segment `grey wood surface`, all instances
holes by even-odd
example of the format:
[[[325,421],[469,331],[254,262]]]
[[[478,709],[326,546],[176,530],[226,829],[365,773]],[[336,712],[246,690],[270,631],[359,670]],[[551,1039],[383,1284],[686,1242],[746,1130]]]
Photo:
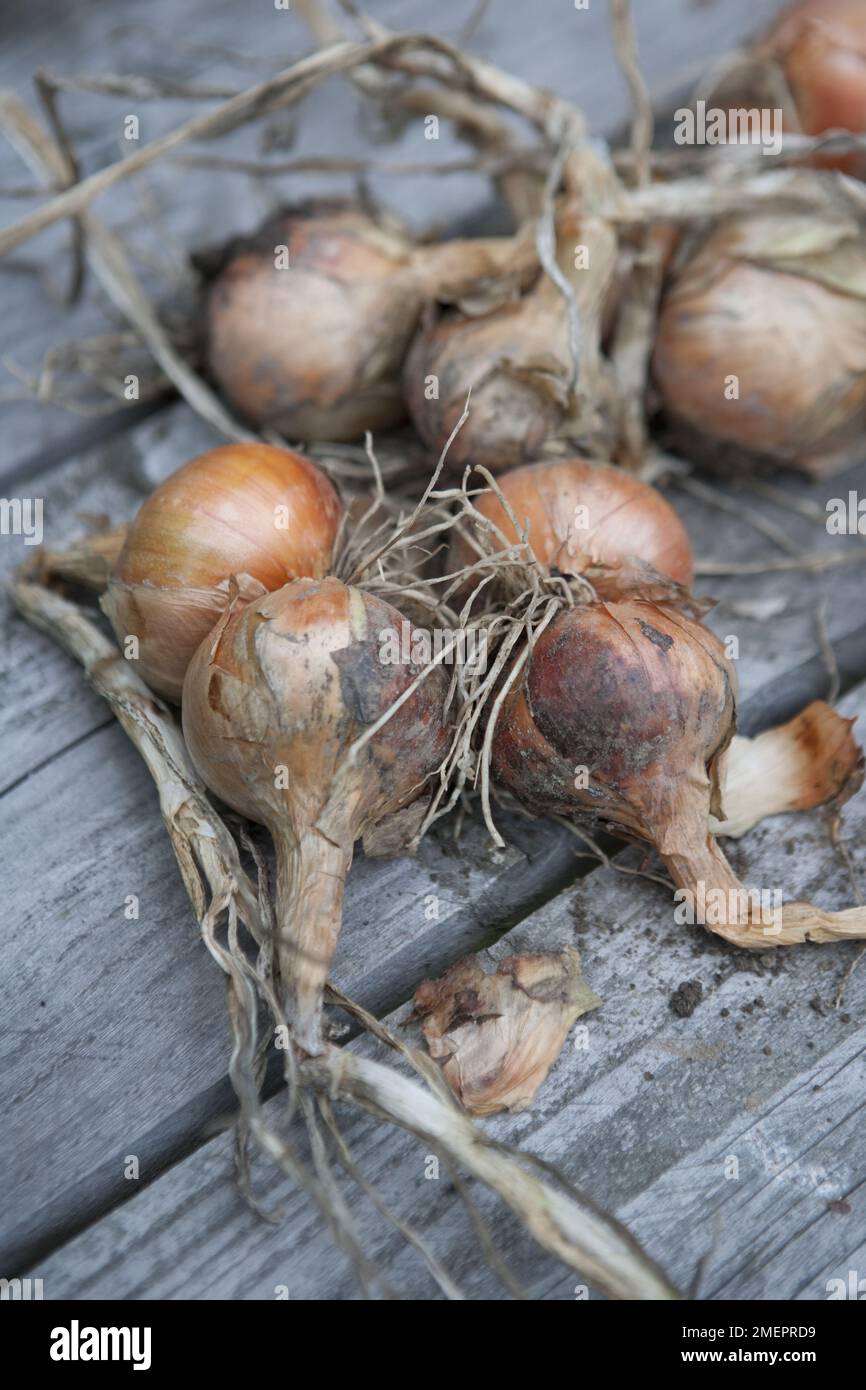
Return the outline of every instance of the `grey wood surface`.
[[[256,1221],[236,1196],[223,1124],[230,1105],[222,985],[197,938],[144,769],[70,661],[11,615],[0,600],[0,838],[3,856],[1,1154],[5,1192],[0,1270],[45,1269],[47,1297],[112,1290],[112,1296],[271,1297],[278,1282],[300,1297],[352,1296],[351,1280],[300,1197],[287,1195],[288,1222],[276,1234]],[[707,1223],[678,1221],[693,1164],[708,1192],[718,1145],[738,1142],[739,1073],[734,1060],[694,1088],[693,1111],[679,1109],[694,1061],[663,1048],[699,1046],[701,1020],[660,1019],[658,1039],[627,1011],[651,981],[672,989],[695,958],[714,961],[736,999],[755,983],[749,969],[730,970],[730,953],[680,937],[658,959],[644,925],[662,935],[667,907],[649,885],[594,872],[576,892],[597,930],[578,936],[606,1004],[589,1026],[605,1043],[593,1102],[562,1061],[535,1111],[499,1125],[538,1151],[559,1158],[595,1197],[615,1203],[680,1278],[701,1251]],[[562,896],[521,922],[580,869],[564,834],[516,822],[513,849],[497,861],[477,831],[458,860],[443,841],[424,845],[417,863],[355,864],[335,978],[376,1012],[385,1013],[410,995],[419,981],[519,920],[504,942],[536,930],[552,941],[574,930],[574,899]],[[295,16],[190,0],[153,0],[143,29],[141,6],[86,0],[40,23],[40,4],[11,5],[0,61],[0,81],[25,94],[36,63],[66,71],[154,71],[196,81],[248,81],[308,49]],[[52,543],[77,531],[79,512],[128,515],[151,486],[216,437],[180,404],[131,425],[132,414],[85,422],[46,406],[2,404],[0,478],[45,501],[46,536]],[[722,635],[737,634],[745,727],[761,727],[825,691],[829,679],[816,643],[815,610],[822,603],[847,687],[866,674],[862,574],[858,565],[818,574],[762,575],[759,594],[783,605],[770,622],[745,618],[736,605],[755,596],[756,580],[741,576],[702,583],[723,601],[708,620]],[[550,6],[541,25],[515,0],[493,0],[472,43],[475,51],[584,103],[594,129],[609,134],[627,115],[627,96],[611,54],[604,5],[577,16],[568,4]],[[143,180],[147,192],[119,188],[100,202],[100,212],[127,232],[145,271],[156,256],[161,278],[186,250],[256,221],[274,197],[297,197],[334,181],[282,179],[269,195],[248,183],[165,167]],[[813,1242],[802,1234],[816,1226],[829,1269],[838,1232],[863,1231],[862,1192],[847,1215],[816,1215],[800,1180],[748,1197],[767,1247],[767,1278],[755,1272],[755,1248],[735,1233],[743,1187],[732,1183],[723,1214],[728,1226],[712,1294],[784,1297]],[[753,1009],[736,1041],[756,1049],[765,1065],[767,1100],[759,1124],[802,1175],[812,1161],[796,1142],[820,1145],[817,1111],[807,1130],[796,1129],[796,1096],[809,1086],[810,1039],[833,1078],[840,1132],[862,1172],[862,1138],[844,1108],[857,1092],[857,1064],[838,1018],[788,1014],[789,1068],[764,1058],[766,1015]],[[645,71],[659,101],[688,84],[704,62],[765,21],[779,4],[643,0],[636,6]],[[485,1273],[469,1249],[454,1192],[422,1180],[419,1156],[402,1137],[354,1124],[353,1145],[415,1222],[428,1228],[476,1297],[489,1296]],[[745,561],[780,553],[746,521],[749,513],[772,517],[801,548],[859,545],[748,493],[735,517],[672,489],[700,556]],[[36,274],[0,267],[4,350],[31,367],[50,344],[104,327],[107,309],[91,285],[83,304],[67,317],[37,287]],[[422,225],[473,216],[488,194],[478,178],[399,180],[371,176],[373,194]],[[333,82],[304,105],[293,153],[369,154],[370,144],[353,92]],[[87,171],[118,156],[118,123],[130,101],[71,95],[61,99]],[[515,1227],[496,1221],[520,1271],[537,1297],[570,1298],[574,1282],[539,1257]],[[428,7],[404,2],[368,6],[388,24],[457,34],[469,6]],[[813,819],[788,840],[837,902],[851,897]],[[621,1097],[620,1047],[637,1067],[658,1041],[666,1083]],[[812,970],[829,977],[850,947],[801,952],[778,976],[805,990]],[[58,228],[13,255],[17,266],[39,256],[53,283],[63,279],[65,232]],[[866,482],[862,468],[827,486],[784,477],[786,491],[817,506]],[[374,1222],[365,1224],[377,1251],[391,1261],[398,1287],[430,1293]],[[145,139],[190,114],[186,102],[142,105]],[[417,130],[374,152],[383,159],[420,158]],[[591,1106],[600,1111],[580,1155],[561,1155],[570,1128],[592,1120]],[[26,181],[24,166],[0,149],[0,187]],[[21,542],[0,537],[0,571],[23,558]],[[142,1163],[138,1185],[123,1178],[124,1157],[134,1152]],[[127,893],[141,898],[140,921],[122,916]],[[855,975],[847,1008],[862,1013],[862,984]],[[0,219],[8,222],[29,204],[4,199]],[[423,915],[429,893],[440,899],[439,921]],[[445,133],[435,156],[449,159],[458,148]],[[836,1162],[832,1132],[817,1163]],[[274,45],[274,21],[285,26],[285,48]],[[252,132],[232,152],[256,153]],[[621,1137],[623,1181],[614,1181]],[[618,925],[601,938],[606,911]],[[624,1143],[646,1129],[645,1146]]]
[[[67,657],[11,614],[4,597],[4,720],[12,750],[0,818],[9,863],[6,902],[21,931],[6,944],[8,967],[0,990],[8,1012],[10,1049],[0,1085],[7,1109],[6,1141],[12,1153],[28,1140],[52,1155],[48,1163],[20,1168],[6,1214],[2,1250],[8,1258],[26,1258],[114,1202],[125,1187],[114,1155],[134,1141],[147,1155],[146,1173],[152,1173],[198,1136],[231,1101],[224,1077],[226,1046],[220,983],[188,927],[190,919],[146,772]],[[424,846],[420,865],[360,865],[351,878],[346,930],[336,964],[337,979],[372,1007],[389,1007],[411,994],[420,979],[482,943],[506,913],[517,914],[581,868],[564,836],[539,829],[530,837],[531,866],[486,864],[479,831],[477,873],[463,875],[444,849]],[[738,577],[711,584],[726,600],[709,618],[721,635],[739,637],[744,726],[749,727],[749,697],[761,692],[758,723],[767,723],[790,693],[789,674],[805,663],[809,679],[796,705],[824,692],[829,676],[815,653],[814,607],[824,596],[830,633],[841,639],[854,628],[862,654],[861,570],[853,567],[817,577],[787,573],[766,586],[787,607],[768,625],[736,617],[737,594],[752,594],[754,583]],[[183,459],[212,442],[211,432],[180,404],[45,475],[45,517],[51,539],[76,531],[80,512],[127,516],[142,496]],[[677,489],[671,498],[681,508],[699,553],[747,559],[766,543],[739,517],[712,510]],[[55,1053],[68,1058],[68,1067],[49,1069],[37,1088],[31,1088],[33,1055],[27,1042],[34,1015]],[[99,1032],[99,1000],[113,1005],[128,994],[134,1002],[123,1007],[138,1041],[130,1048],[124,1029],[108,1025],[108,1046],[91,1047]],[[859,545],[857,538],[832,538],[805,518],[782,512],[784,525],[803,546]],[[451,867],[451,890],[438,921],[425,919],[423,907],[445,867]],[[393,895],[374,936],[363,929],[379,889]],[[34,880],[32,846],[49,846],[56,863]],[[129,892],[141,898],[141,922],[127,923],[122,907]],[[820,501],[827,485],[796,485],[800,500]],[[184,1000],[203,996],[192,1029]],[[21,542],[4,553],[8,564],[25,549]],[[82,1105],[92,1120],[76,1132]],[[111,983],[117,974],[125,983],[119,997]],[[166,980],[172,986],[160,1019]]]
[[[707,1255],[701,1296],[715,1298],[824,1299],[827,1279],[862,1265],[866,1248],[862,1113],[866,1058],[866,971],[852,975],[841,1011],[830,1006],[858,943],[784,950],[765,956],[730,950],[698,928],[676,926],[669,894],[645,880],[600,868],[512,929],[489,952],[494,960],[514,950],[547,950],[578,941],[586,979],[605,1003],[578,1024],[579,1046],[566,1046],[529,1112],[486,1121],[488,1133],[555,1162],[573,1182],[620,1215],[683,1288],[689,1285],[700,1257]],[[274,1298],[280,1284],[296,1299],[353,1298],[353,1279],[301,1198],[263,1173],[261,1193],[286,1205],[285,1225],[274,1229],[256,1221],[227,1180],[230,1141],[222,1135],[32,1270],[45,1280],[46,1297]],[[424,1153],[407,1138],[347,1114],[344,1135],[362,1171],[401,1215],[414,1222],[473,1299],[499,1296],[445,1175],[437,1182],[424,1180]],[[847,905],[852,891],[846,868],[817,817],[801,816],[768,820],[732,848],[732,858],[748,882],[784,886],[785,897],[810,896],[827,908]],[[573,1298],[575,1278],[531,1250],[522,1234],[481,1192],[474,1193],[501,1246],[534,1298]],[[433,1297],[427,1274],[361,1199],[355,1209],[371,1253],[404,1297]],[[845,810],[845,834],[857,871],[866,876],[866,793],[861,791]],[[675,1016],[669,1002],[682,980],[700,980],[704,995],[690,1019]],[[848,715],[866,716],[866,686],[859,686],[840,706]],[[739,1162],[737,1177],[725,1177],[731,1157]],[[399,1028],[405,1010],[389,1020]],[[270,1102],[275,1117],[284,1100]]]

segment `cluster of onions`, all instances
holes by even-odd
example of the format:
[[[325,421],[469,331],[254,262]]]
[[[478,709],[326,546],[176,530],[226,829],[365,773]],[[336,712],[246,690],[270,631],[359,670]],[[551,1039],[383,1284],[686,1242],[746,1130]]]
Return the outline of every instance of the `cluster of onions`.
[[[845,464],[866,438],[866,237],[861,230],[811,214],[761,212],[729,219],[715,226],[672,274],[661,305],[651,369],[668,421],[693,454],[710,442],[820,474]]]
[[[421,799],[449,740],[445,709],[447,683],[440,667],[422,675],[413,663],[386,664],[380,658],[383,631],[403,633],[404,615],[371,594],[328,576],[343,509],[325,473],[299,454],[259,444],[216,449],[191,461],[160,486],[143,505],[133,522],[102,601],[125,651],[138,655],[138,670],[155,692],[182,703],[185,739],[194,763],[206,784],[235,810],[270,829],[278,855],[277,944],[287,1015],[297,1041],[310,1053],[321,1049],[321,994],[340,928],[343,886],[357,840]],[[400,835],[390,834],[390,850],[400,848]]]
[[[535,267],[531,243],[525,236],[451,241],[419,246],[394,226],[382,224],[353,203],[319,202],[276,213],[250,238],[236,240],[215,257],[200,259],[209,275],[206,302],[206,354],[209,371],[231,404],[258,426],[270,427],[291,440],[349,441],[400,424],[406,413],[400,378],[408,346],[425,306],[435,300],[496,302],[510,294]]]
[[[577,446],[593,442],[597,449],[607,427],[600,410],[605,396],[605,366],[599,351],[602,318],[616,267],[616,238],[610,225],[601,218],[581,213],[570,203],[557,214],[555,254],[560,278],[569,288],[581,320],[580,363],[574,363],[569,304],[561,288],[548,273],[542,274],[524,296],[484,314],[471,315],[448,309],[430,318],[417,335],[405,364],[404,389],[414,427],[433,453],[440,453],[461,415],[471,387],[471,414],[449,449],[448,462],[455,469],[470,461],[496,472],[536,459],[549,439],[565,439]]]
[[[779,17],[764,40],[755,48],[758,59],[769,59],[781,68],[794,108],[786,123],[808,135],[816,136],[831,130],[842,130],[858,133],[866,132],[866,9],[861,0],[800,0]],[[863,174],[866,170],[864,158],[843,156],[835,162],[849,172]]]

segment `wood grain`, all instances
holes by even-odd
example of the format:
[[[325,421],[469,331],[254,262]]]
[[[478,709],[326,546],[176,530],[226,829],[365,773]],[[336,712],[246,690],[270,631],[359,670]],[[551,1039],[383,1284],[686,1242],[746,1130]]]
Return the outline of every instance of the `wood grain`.
[[[4,844],[2,1162],[7,1177],[0,1268],[7,1274],[28,1263],[46,1278],[46,1297],[270,1297],[281,1283],[297,1298],[354,1297],[353,1283],[303,1200],[286,1193],[287,1224],[275,1233],[249,1215],[232,1184],[229,1138],[218,1132],[230,1107],[221,981],[198,942],[144,769],[68,659],[13,617],[0,603],[0,832]],[[528,917],[578,871],[568,838],[550,829],[513,826],[514,849],[496,863],[475,831],[465,859],[431,840],[415,864],[356,864],[336,980],[381,1015],[409,996],[419,980],[519,922],[495,951],[578,936],[590,981],[608,1002],[591,1025],[589,1054],[566,1052],[532,1113],[498,1122],[497,1132],[556,1159],[597,1198],[615,1205],[675,1276],[687,1282],[697,1256],[713,1243],[705,1290],[713,1297],[819,1297],[830,1272],[864,1260],[863,1148],[853,1102],[862,1086],[862,1033],[807,1004],[817,990],[826,997],[855,948],[804,949],[768,971],[700,938],[671,931],[668,901],[649,884],[602,870]],[[157,71],[200,81],[252,81],[310,47],[295,16],[220,0],[186,0],[181,36],[175,0],[153,0],[143,29],[139,5],[93,0],[62,8],[33,1],[7,6],[0,81],[25,94],[37,63],[64,71]],[[77,532],[79,511],[127,516],[144,494],[186,458],[218,441],[184,406],[88,422],[46,406],[3,403],[0,473],[19,494],[43,497],[51,543]],[[823,603],[846,689],[866,673],[861,567],[820,575],[772,575],[705,583],[723,602],[708,621],[722,636],[737,635],[745,730],[753,732],[825,692],[829,678],[816,642],[815,611]],[[165,165],[135,189],[115,190],[98,210],[127,235],[150,285],[165,284],[189,249],[256,222],[276,201],[352,186],[347,178],[280,178],[267,191],[246,180]],[[473,41],[473,50],[584,105],[594,130],[608,135],[629,111],[601,3],[578,15],[567,2],[532,22],[520,0],[493,0]],[[681,94],[704,65],[778,10],[778,0],[642,0],[636,7],[644,69],[659,107]],[[348,1132],[363,1167],[454,1267],[472,1297],[496,1297],[446,1177],[429,1183],[410,1140],[354,1120]],[[49,345],[103,328],[106,307],[91,290],[74,314],[62,314],[42,284],[63,281],[66,231],[58,228],[0,265],[4,309],[0,348],[32,368]],[[740,518],[672,490],[700,554],[746,561],[775,551],[747,522],[751,514],[772,517],[803,550],[859,544],[743,492]],[[850,901],[850,887],[816,819],[759,828],[735,853],[821,892],[830,906]],[[475,223],[489,193],[480,177],[391,179],[372,173],[371,194],[418,225]],[[370,154],[370,138],[352,89],[334,82],[306,102],[290,154]],[[131,102],[73,95],[61,98],[87,173],[118,157],[120,122]],[[573,1298],[573,1281],[539,1257],[521,1232],[497,1215],[496,1232],[535,1297]],[[433,13],[419,0],[370,0],[369,11],[389,25],[456,33],[465,7]],[[401,1291],[432,1298],[434,1290],[371,1213],[361,1228]],[[446,129],[433,148],[415,128],[374,157],[450,160],[460,149]],[[866,466],[828,485],[784,477],[788,493],[817,507],[866,483]],[[691,1020],[675,1020],[666,1001],[682,978],[701,976],[706,998]],[[191,114],[188,102],[136,106],[149,139]],[[735,606],[760,594],[784,605],[770,622],[744,618]],[[0,149],[0,186],[26,181],[23,165]],[[0,574],[25,555],[20,541],[0,536]],[[844,1012],[862,1013],[865,974],[853,977]],[[741,1156],[741,1180],[722,1183],[719,1154]],[[232,154],[258,154],[257,130],[235,138]],[[862,796],[850,816],[862,868]],[[123,1177],[125,1155],[140,1157],[139,1186]],[[0,223],[18,217],[27,203],[3,199]],[[122,915],[128,893],[142,903],[137,923]],[[440,920],[423,915],[428,896],[439,898]]]
[[[760,958],[716,942],[700,929],[675,925],[669,896],[647,881],[600,869],[521,923],[491,949],[492,960],[517,949],[552,949],[566,941],[580,944],[586,980],[605,1000],[564,1051],[529,1112],[485,1122],[490,1134],[556,1161],[570,1179],[621,1216],[680,1285],[688,1284],[701,1257],[708,1252],[703,1297],[825,1298],[825,1280],[863,1260],[863,1173],[862,1090],[864,1080],[866,973],[853,975],[841,1011],[828,1007],[857,944],[791,950]],[[32,1271],[44,1278],[46,1297],[203,1298],[272,1298],[281,1284],[293,1299],[354,1298],[353,1281],[302,1197],[262,1174],[262,1192],[285,1203],[286,1223],[276,1230],[256,1222],[232,1189],[226,1136],[213,1140]],[[426,1235],[471,1298],[503,1296],[477,1256],[460,1204],[446,1180],[425,1181],[423,1155],[403,1136],[346,1116],[343,1131],[365,1176]],[[813,895],[825,906],[847,905],[853,890],[820,818],[800,816],[765,822],[736,846],[737,865],[764,883],[783,884],[786,896]],[[573,1299],[575,1279],[536,1253],[520,1232],[476,1194],[517,1274],[534,1298]],[[370,1249],[404,1298],[435,1297],[425,1273],[360,1199],[354,1209]],[[861,791],[845,812],[845,832],[860,874],[866,874],[866,795]],[[700,979],[704,996],[690,1019],[676,1016],[669,1001],[683,979]],[[866,686],[860,686],[841,706],[848,715],[866,716]],[[739,1162],[738,1177],[725,1177],[725,1161]]]

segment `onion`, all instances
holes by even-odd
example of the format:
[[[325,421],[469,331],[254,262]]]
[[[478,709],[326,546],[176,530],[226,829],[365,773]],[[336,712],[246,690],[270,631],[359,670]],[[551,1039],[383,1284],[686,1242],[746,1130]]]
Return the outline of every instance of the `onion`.
[[[541,566],[569,575],[583,574],[588,563],[614,568],[634,559],[687,588],[693,579],[693,556],[687,533],[675,511],[655,489],[620,468],[579,457],[540,462],[512,470],[498,480],[499,491],[520,527],[527,527],[530,547]],[[473,499],[475,509],[496,526],[510,545],[518,542],[518,534],[497,494],[490,488]],[[447,566],[452,573],[472,563],[476,556],[469,538],[457,532]]]
[[[101,603],[123,647],[131,636],[137,640],[139,672],[156,693],[178,702],[189,659],[225,609],[233,583],[242,599],[254,598],[300,576],[318,578],[328,571],[341,515],[340,500],[326,475],[302,455],[261,444],[224,446],[196,457],[161,484],[144,502],[132,524]]]
[[[839,129],[860,133],[866,131],[866,7],[861,0],[802,0],[779,18],[760,49],[781,65],[794,102],[801,131],[809,135],[819,135],[828,130]]]
[[[381,727],[373,729],[420,673],[410,664],[387,664],[378,658],[383,631],[402,633],[403,616],[379,598],[329,577],[320,582],[299,579],[239,610],[229,610],[191,661],[183,690],[183,727],[187,746],[197,770],[211,790],[241,814],[268,826],[277,854],[277,946],[287,1013],[296,1040],[310,1053],[321,1051],[321,997],[340,928],[344,884],[356,839],[373,831],[384,819],[417,802],[444,755],[450,734],[443,714],[448,684],[440,666],[433,668]]]
[[[584,811],[656,845],[663,854],[688,855],[696,835],[700,844],[705,841],[713,764],[734,734],[734,674],[716,637],[700,624],[672,610],[641,601],[579,604],[563,611],[537,639],[523,684],[510,693],[500,714],[492,745],[492,771],[523,800],[537,809],[566,814]],[[580,788],[577,768],[589,769],[589,786]]]
[[[862,908],[827,914],[806,903],[786,903],[769,913],[742,886],[710,831],[710,815],[723,820],[722,794],[725,756],[735,728],[735,677],[716,636],[671,606],[630,600],[580,605],[563,610],[537,638],[520,684],[507,691],[490,740],[492,773],[524,803],[540,814],[590,815],[626,838],[648,842],[656,848],[697,920],[738,945],[757,948],[866,935],[866,912]]]
[[[439,454],[459,420],[471,387],[472,412],[449,448],[448,463],[453,470],[470,461],[497,472],[536,459],[549,439],[562,438],[579,447],[604,436],[604,421],[597,417],[604,396],[604,366],[598,350],[604,306],[616,267],[616,239],[608,223],[565,210],[557,217],[557,264],[572,293],[581,319],[582,345],[576,395],[571,386],[573,367],[568,306],[560,287],[545,273],[520,300],[472,317],[446,310],[419,330],[406,363],[404,387],[414,427],[431,450]],[[587,264],[582,262],[579,247],[587,248]]]
[[[672,425],[685,428],[692,451],[708,439],[819,474],[843,465],[861,446],[866,427],[866,238],[814,216],[762,213],[728,220],[714,229],[675,276],[662,302],[652,365],[653,376]]]
[[[222,256],[206,295],[207,359],[210,372],[231,403],[257,425],[271,427],[290,439],[345,441],[398,425],[406,414],[399,378],[409,344],[425,304],[437,297],[452,299],[474,291],[497,300],[509,292],[512,272],[519,280],[532,265],[526,240],[499,238],[447,242],[434,246],[416,246],[396,229],[383,227],[355,205],[337,203],[314,203],[276,214],[251,238],[235,241]],[[276,248],[285,248],[288,268],[276,268]]]

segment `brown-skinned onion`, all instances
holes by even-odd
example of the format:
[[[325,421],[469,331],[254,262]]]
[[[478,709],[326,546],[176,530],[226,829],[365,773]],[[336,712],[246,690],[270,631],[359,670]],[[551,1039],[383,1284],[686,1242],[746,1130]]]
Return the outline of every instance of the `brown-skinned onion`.
[[[259,443],[223,446],[194,458],[167,479],[144,501],[130,528],[101,603],[125,651],[134,637],[139,671],[153,690],[168,699],[178,702],[188,661],[226,608],[232,586],[246,600],[278,588],[297,576],[320,577],[328,571],[343,508],[328,477],[303,455]]]

